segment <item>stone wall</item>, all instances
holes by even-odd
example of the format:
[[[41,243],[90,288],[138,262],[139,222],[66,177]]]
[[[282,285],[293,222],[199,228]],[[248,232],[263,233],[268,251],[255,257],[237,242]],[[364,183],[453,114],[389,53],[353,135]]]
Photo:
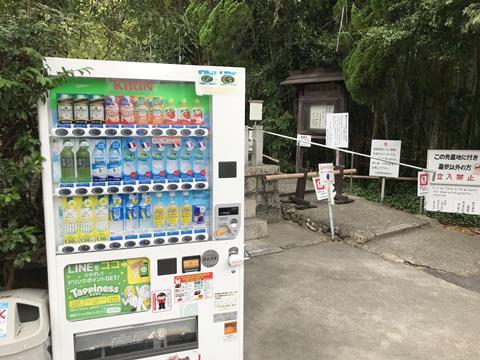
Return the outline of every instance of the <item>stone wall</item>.
[[[246,166],[245,171],[245,218],[257,218],[262,219],[268,222],[273,222],[279,220],[281,217],[281,210],[279,193],[278,188],[278,181],[271,181],[267,182],[263,179],[265,175],[272,175],[280,173],[279,166],[275,165],[258,165],[254,166]]]

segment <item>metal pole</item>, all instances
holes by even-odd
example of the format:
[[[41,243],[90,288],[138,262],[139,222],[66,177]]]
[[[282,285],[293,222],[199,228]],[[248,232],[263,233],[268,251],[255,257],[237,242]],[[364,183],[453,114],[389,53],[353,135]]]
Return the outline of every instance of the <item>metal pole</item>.
[[[419,214],[422,215],[423,211],[424,203],[424,196],[420,196],[419,210]]]
[[[380,201],[383,205],[384,202],[385,192],[385,179],[383,176],[381,179],[381,197]]]
[[[350,194],[352,194],[353,184],[353,174],[354,173],[350,174]],[[352,154],[351,155],[351,167],[349,168],[353,169],[354,160],[354,156],[356,155]]]
[[[328,187],[328,201],[329,219],[331,236],[332,242],[335,238],[334,227],[333,218],[333,214],[331,200],[331,185],[329,182]]]
[[[309,141],[303,141],[316,146],[333,150],[337,150],[345,153],[352,154],[389,163],[403,166],[414,169],[431,173],[435,174],[435,171],[420,167],[407,164],[401,162],[397,162],[381,158],[376,157],[369,155],[357,152],[339,148],[337,148]],[[291,140],[296,142],[297,140],[296,138],[292,137],[263,130],[264,133]]]

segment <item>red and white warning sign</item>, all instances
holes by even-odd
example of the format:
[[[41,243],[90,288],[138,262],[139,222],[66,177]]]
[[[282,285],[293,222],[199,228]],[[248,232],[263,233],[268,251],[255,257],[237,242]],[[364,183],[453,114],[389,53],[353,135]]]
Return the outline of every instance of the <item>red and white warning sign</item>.
[[[313,183],[315,190],[317,198],[317,200],[321,200],[328,199],[328,188],[329,184],[330,183],[321,181],[320,177],[314,177],[313,179]]]
[[[428,195],[430,183],[430,174],[427,172],[418,172],[417,189],[417,196],[424,196]]]

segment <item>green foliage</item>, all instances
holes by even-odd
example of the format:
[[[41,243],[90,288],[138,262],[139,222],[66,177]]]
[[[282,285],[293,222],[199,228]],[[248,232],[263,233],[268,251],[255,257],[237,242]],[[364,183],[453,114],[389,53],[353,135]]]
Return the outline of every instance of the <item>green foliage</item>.
[[[5,14],[5,9],[0,8],[0,129],[0,171],[2,175],[0,181],[0,256],[4,265],[12,264],[23,267],[24,262],[29,262],[33,254],[44,246],[40,181],[42,162],[38,137],[36,105],[39,99],[45,99],[46,91],[56,86],[70,74],[66,73],[53,77],[47,76],[43,66],[43,54],[61,53],[65,48],[65,42],[58,43],[59,32],[66,27],[68,20],[59,12],[41,5],[36,5],[25,11],[21,9],[17,12]]]
[[[416,182],[403,182],[392,180],[386,180],[384,204],[394,208],[414,214],[418,214],[419,208],[419,199],[417,196],[417,191]],[[436,212],[425,212],[426,215],[437,220],[443,224],[477,228],[480,227],[480,217],[476,216],[461,214],[455,214]],[[354,180],[352,190],[349,192],[354,195],[359,196],[371,201],[380,202],[380,182],[368,180],[358,180]],[[345,188],[349,190],[348,184]]]

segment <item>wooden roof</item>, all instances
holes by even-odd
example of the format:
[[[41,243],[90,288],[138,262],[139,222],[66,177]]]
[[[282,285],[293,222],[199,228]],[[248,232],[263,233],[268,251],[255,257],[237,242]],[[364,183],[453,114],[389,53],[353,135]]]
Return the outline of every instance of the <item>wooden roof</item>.
[[[322,83],[340,81],[344,81],[343,73],[339,70],[320,68],[316,69],[302,71],[300,70],[291,71],[289,76],[279,84],[283,85],[298,85],[316,83]]]

